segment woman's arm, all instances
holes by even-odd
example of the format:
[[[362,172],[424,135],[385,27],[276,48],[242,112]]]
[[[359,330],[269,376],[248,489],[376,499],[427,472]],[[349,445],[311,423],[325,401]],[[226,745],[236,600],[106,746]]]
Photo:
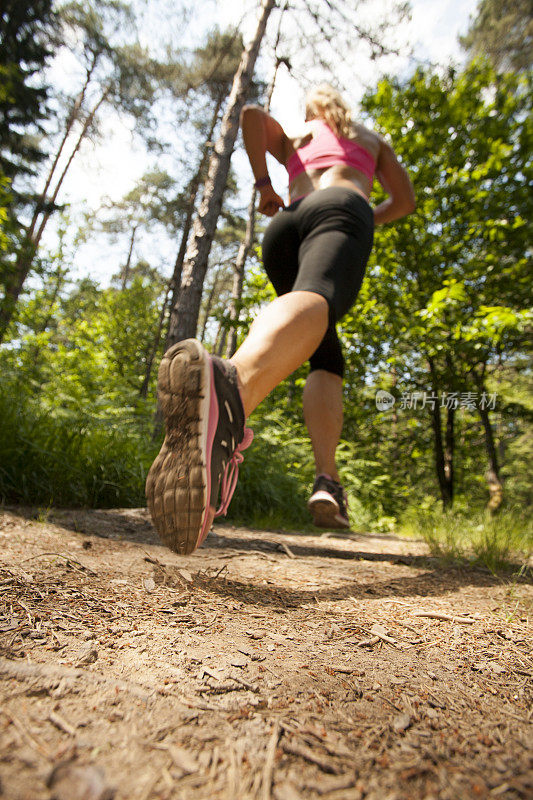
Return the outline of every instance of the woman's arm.
[[[385,140],[381,139],[376,169],[376,176],[379,182],[389,197],[377,206],[374,210],[374,217],[376,225],[385,223],[406,216],[416,208],[416,202],[414,188],[407,172],[398,160],[393,150]]]
[[[288,138],[279,123],[259,107],[246,105],[241,112],[241,125],[244,143],[256,182],[259,182],[260,201],[258,207],[259,211],[268,216],[273,216],[279,209],[284,207],[284,202],[274,190],[270,182],[266,161],[266,152],[269,152],[285,167]]]

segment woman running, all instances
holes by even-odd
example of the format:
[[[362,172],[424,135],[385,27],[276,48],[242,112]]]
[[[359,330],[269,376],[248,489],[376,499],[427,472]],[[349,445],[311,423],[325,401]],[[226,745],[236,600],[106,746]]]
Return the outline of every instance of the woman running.
[[[310,368],[303,395],[304,416],[312,444],[316,466],[316,479],[308,505],[317,526],[349,528],[345,496],[334,459],[343,423],[342,387],[344,360],[335,325],[356,301],[372,245],[374,226],[403,217],[415,208],[414,190],[407,173],[383,138],[354,121],[340,93],[324,83],[309,92],[306,101],[306,124],[301,136],[289,138],[279,123],[259,107],[245,106],[241,119],[243,139],[260,195],[258,210],[273,218],[263,237],[263,263],[278,297],[256,317],[244,342],[229,361],[212,356],[193,338],[176,344],[167,351],[160,366],[158,388],[166,423],[165,441],[147,476],[147,500],[154,524],[165,544],[182,554],[192,553],[204,540],[216,515],[226,513],[236,485],[243,450],[252,442],[252,432],[244,426],[246,418],[276,386],[309,358]],[[288,207],[272,187],[265,160],[268,151],[288,170],[289,203]],[[387,199],[373,209],[368,203],[374,175],[387,193]]]

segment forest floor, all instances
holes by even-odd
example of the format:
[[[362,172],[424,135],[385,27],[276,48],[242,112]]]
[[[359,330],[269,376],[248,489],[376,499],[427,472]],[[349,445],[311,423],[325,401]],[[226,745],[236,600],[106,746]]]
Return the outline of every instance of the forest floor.
[[[0,796],[12,800],[300,800],[415,800],[479,798],[520,798],[533,797],[531,681],[533,670],[530,617],[533,587],[527,578],[444,564],[429,556],[425,543],[389,535],[281,533],[217,526],[201,549],[189,557],[180,557],[160,545],[144,510],[32,512],[28,509],[2,510],[0,520]]]

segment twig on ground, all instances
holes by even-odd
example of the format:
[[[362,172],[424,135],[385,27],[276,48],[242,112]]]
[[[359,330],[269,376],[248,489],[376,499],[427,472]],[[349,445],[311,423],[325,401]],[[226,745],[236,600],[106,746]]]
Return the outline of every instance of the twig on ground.
[[[531,724],[531,719],[527,717],[521,717],[518,715],[508,711],[506,709],[500,708],[497,710],[499,711],[505,715],[510,717],[524,724]]]
[[[17,598],[14,598],[10,601],[16,603],[26,612],[30,626],[33,626],[33,619],[29,610],[27,606],[21,601]]]
[[[44,552],[24,559],[17,563],[21,564],[41,557],[50,556],[62,558],[71,566],[81,572],[85,572],[96,576],[98,573],[70,556],[55,552]],[[78,567],[74,566],[78,564]]]
[[[259,687],[255,684],[250,683],[238,675],[232,672],[228,674],[228,678],[234,681],[250,691],[256,693],[259,691]]]
[[[75,736],[77,730],[58,714],[52,711],[48,716],[48,720],[59,729],[71,736]]]
[[[400,713],[403,713],[403,710],[384,695],[379,694],[379,697]]]
[[[380,639],[394,646],[397,646],[397,642],[394,638],[389,636],[385,633],[380,631],[377,626],[373,626],[371,632]]]
[[[473,624],[478,620],[467,617],[455,616],[448,614],[436,612],[415,611],[412,615],[419,617],[423,617],[445,621],[450,621],[455,623],[464,624]]]
[[[284,551],[290,559],[294,559],[297,557],[296,556],[286,543],[282,542],[278,544],[278,547]]]
[[[375,636],[369,639],[363,640],[362,640],[356,644],[360,647],[365,646],[372,646],[376,644],[380,641],[380,637],[379,636]]]
[[[338,765],[328,758],[317,754],[309,747],[302,745],[290,740],[288,741],[282,740],[282,748],[286,753],[298,756],[318,766],[325,772],[336,774],[340,774],[342,771]]]

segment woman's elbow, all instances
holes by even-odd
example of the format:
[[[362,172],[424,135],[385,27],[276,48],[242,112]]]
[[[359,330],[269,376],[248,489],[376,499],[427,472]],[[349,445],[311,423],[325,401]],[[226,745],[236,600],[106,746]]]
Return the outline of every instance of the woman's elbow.
[[[241,127],[243,122],[246,117],[251,118],[259,113],[263,113],[263,109],[260,106],[251,104],[246,104],[242,109],[240,115],[240,121]]]

